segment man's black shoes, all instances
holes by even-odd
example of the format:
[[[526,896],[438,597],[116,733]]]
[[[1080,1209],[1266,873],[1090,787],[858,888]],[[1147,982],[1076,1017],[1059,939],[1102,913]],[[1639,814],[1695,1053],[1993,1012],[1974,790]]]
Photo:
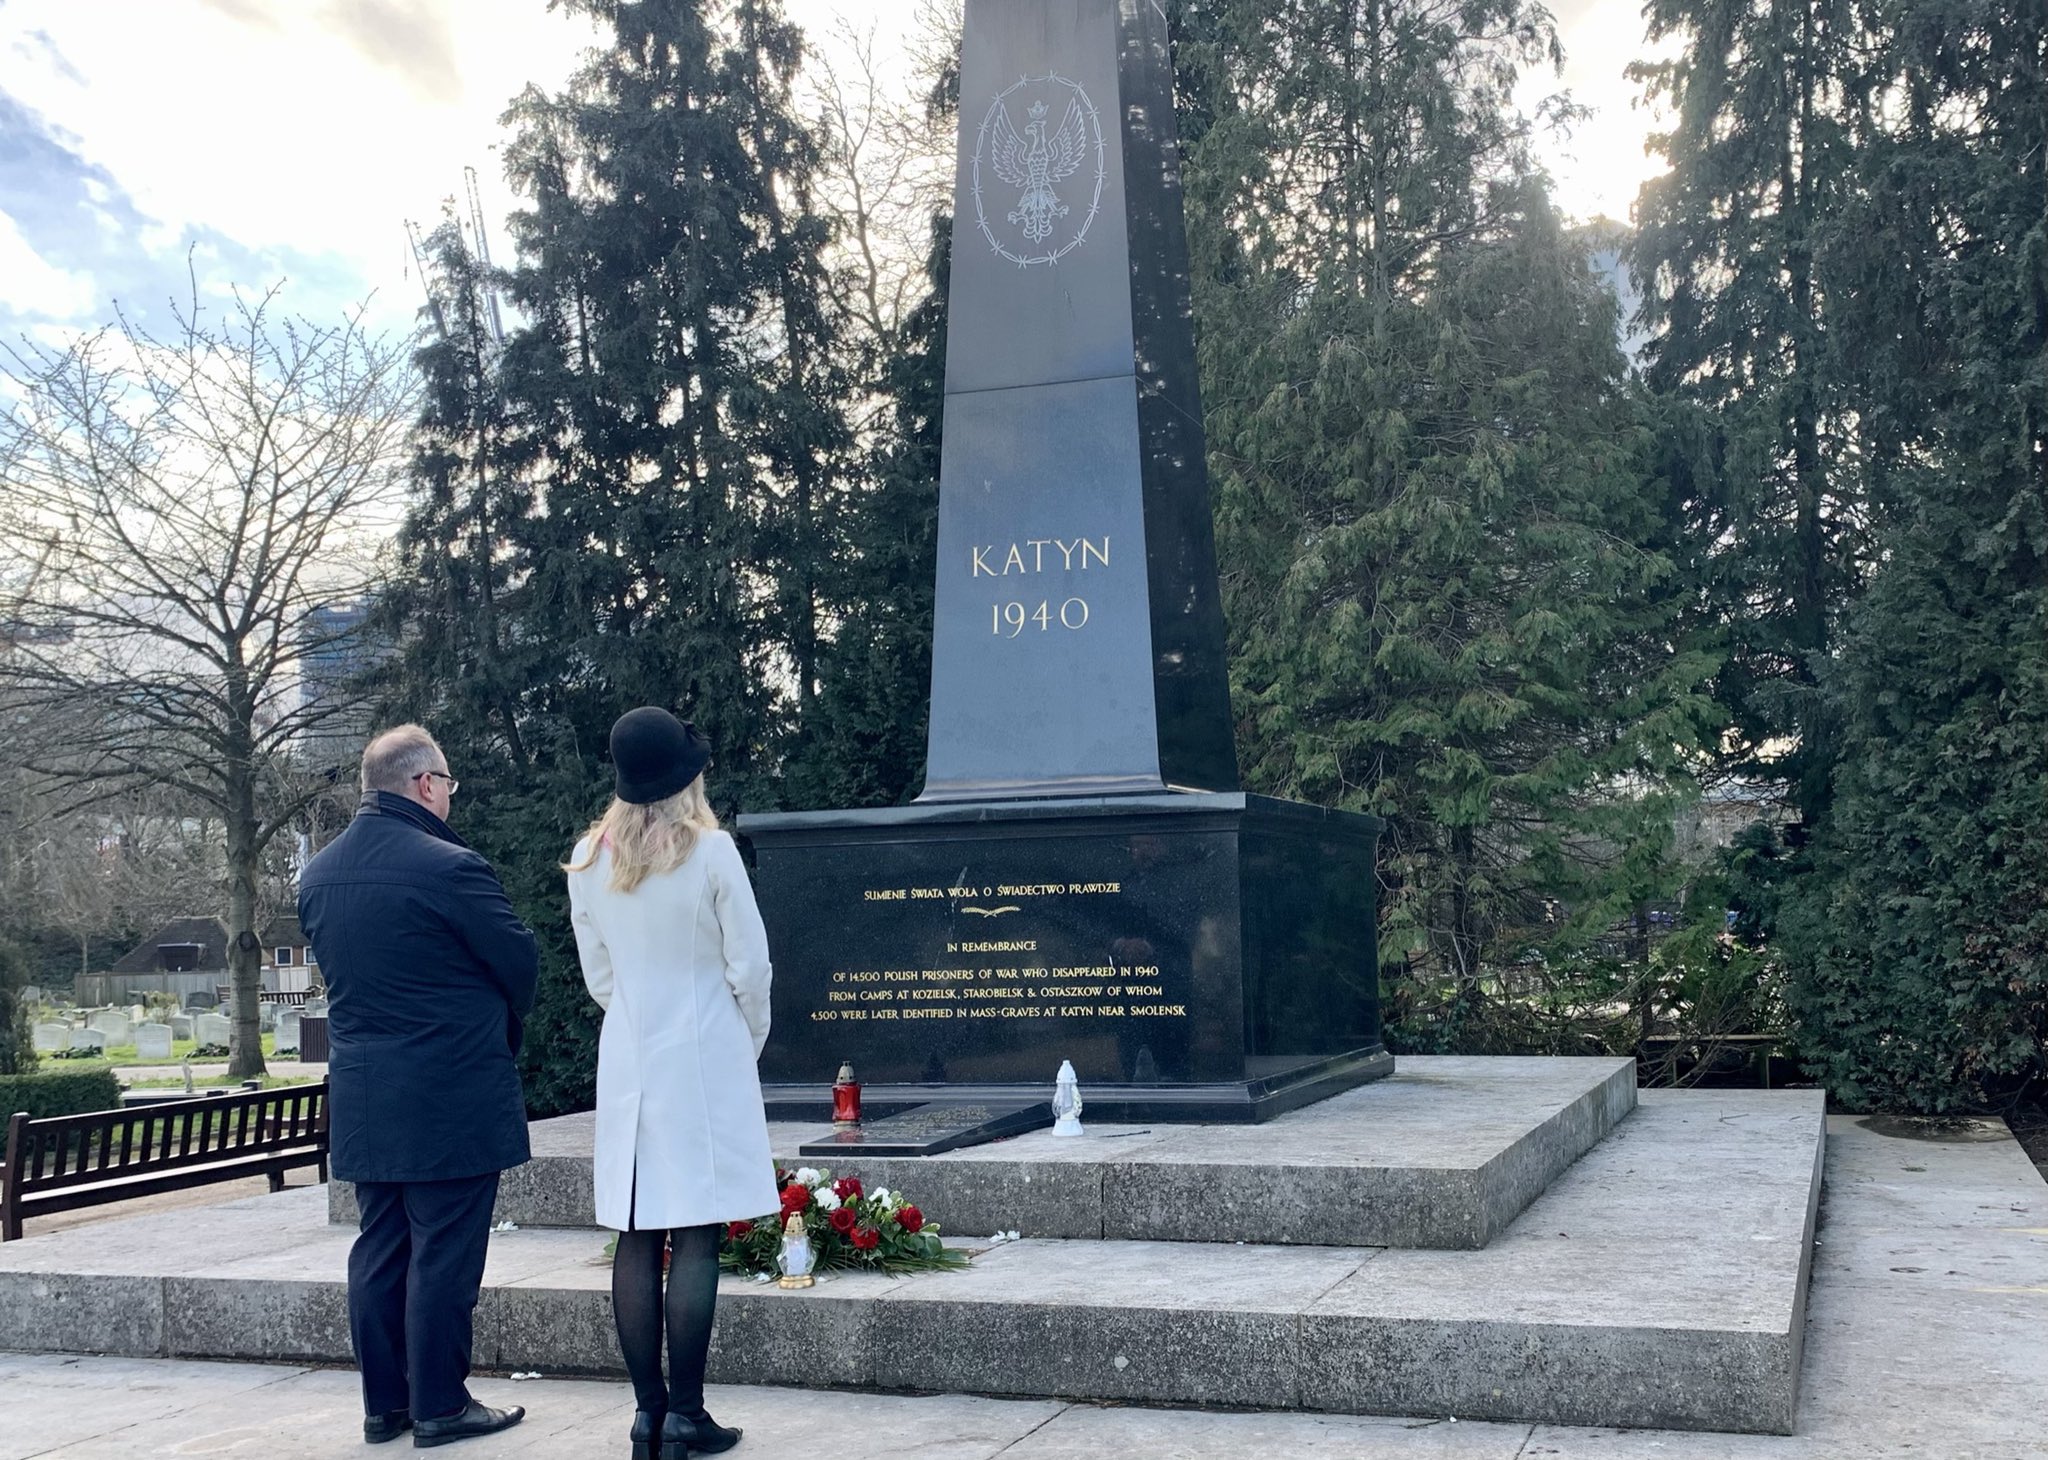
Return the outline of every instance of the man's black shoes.
[[[473,1400],[458,1414],[438,1419],[424,1419],[416,1421],[413,1426],[415,1448],[429,1448],[469,1438],[498,1432],[518,1424],[524,1416],[524,1408],[516,1406],[501,1410],[487,1407]]]
[[[380,1444],[396,1439],[413,1427],[409,1411],[402,1409],[382,1414],[366,1416],[363,1428],[365,1443]]]

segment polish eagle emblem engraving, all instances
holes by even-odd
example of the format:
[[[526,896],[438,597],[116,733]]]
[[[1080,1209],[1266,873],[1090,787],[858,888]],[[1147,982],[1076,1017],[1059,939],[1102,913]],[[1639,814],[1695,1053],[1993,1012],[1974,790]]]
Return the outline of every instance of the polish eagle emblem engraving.
[[[1047,135],[1048,105],[1041,99],[1030,104],[1025,132],[1020,136],[999,100],[994,116],[990,149],[992,169],[1003,182],[1023,190],[1017,208],[1006,215],[1010,223],[1019,225],[1025,237],[1035,244],[1042,243],[1052,232],[1054,221],[1069,214],[1069,206],[1060,202],[1053,185],[1063,181],[1079,169],[1083,159],[1086,130],[1078,100],[1070,100],[1057,132]]]
[[[1042,77],[1021,79],[994,98],[979,129],[970,178],[977,224],[993,251],[1021,267],[1055,263],[1084,240],[1099,208],[1106,171],[1106,148],[1097,110],[1080,85],[1053,72]],[[1013,104],[1024,121],[1021,129],[1012,113]]]

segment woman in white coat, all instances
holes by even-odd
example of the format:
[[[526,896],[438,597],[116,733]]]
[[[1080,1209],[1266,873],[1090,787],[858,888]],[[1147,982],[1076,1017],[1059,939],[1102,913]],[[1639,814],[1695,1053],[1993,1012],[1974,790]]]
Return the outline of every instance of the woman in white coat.
[[[718,1426],[703,1408],[703,1377],[716,1297],[717,1255],[726,1223],[759,1217],[779,1207],[756,1061],[769,1031],[770,966],[765,933],[739,852],[705,801],[702,774],[710,760],[708,740],[664,710],[645,706],[623,716],[610,732],[617,796],[566,863],[573,926],[586,985],[605,1012],[598,1057],[594,1195],[598,1222],[619,1232],[612,1282],[614,1316],[638,1408],[631,1433],[632,1460],[675,1459],[732,1448],[741,1431]],[[665,1302],[661,1274],[665,1249],[671,1259]],[[666,1385],[661,1362],[665,1327],[669,1367]]]

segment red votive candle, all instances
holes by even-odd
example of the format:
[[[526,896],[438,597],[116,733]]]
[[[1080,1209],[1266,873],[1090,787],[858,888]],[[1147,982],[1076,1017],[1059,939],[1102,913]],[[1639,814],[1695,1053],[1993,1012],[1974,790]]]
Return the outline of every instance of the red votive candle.
[[[842,1063],[833,1087],[833,1122],[840,1126],[857,1126],[861,1120],[861,1085],[855,1080],[851,1063]]]

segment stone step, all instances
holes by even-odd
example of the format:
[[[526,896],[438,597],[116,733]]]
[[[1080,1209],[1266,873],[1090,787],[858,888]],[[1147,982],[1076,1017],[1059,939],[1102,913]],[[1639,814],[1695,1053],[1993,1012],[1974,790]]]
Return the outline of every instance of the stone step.
[[[1645,1092],[1640,1108],[1483,1251],[1029,1239],[981,1251],[968,1272],[897,1277],[837,1273],[798,1293],[728,1277],[722,1284],[712,1377],[737,1382],[1778,1433],[1792,1428],[1824,1125],[1818,1092]],[[0,1348],[347,1362],[344,1274],[350,1232],[325,1221],[325,1193],[311,1189],[211,1208],[95,1224],[0,1246]],[[602,1232],[524,1229],[494,1237],[476,1329],[480,1365],[568,1374],[617,1374]]]
[[[788,1166],[815,1165],[905,1192],[949,1232],[972,1235],[1014,1229],[1035,1237],[1457,1249],[1483,1247],[1634,1108],[1635,1064],[1624,1058],[1403,1057],[1394,1075],[1263,1124],[1124,1127],[1091,1123],[1081,1138],[1059,1138],[1046,1131],[931,1157],[798,1158],[799,1147],[832,1134],[829,1124],[772,1126],[774,1149]],[[591,1171],[592,1117],[578,1114],[533,1125],[534,1161],[505,1175],[497,1215],[521,1226],[592,1227]],[[355,1223],[352,1189],[336,1182],[330,1212],[336,1222]]]

